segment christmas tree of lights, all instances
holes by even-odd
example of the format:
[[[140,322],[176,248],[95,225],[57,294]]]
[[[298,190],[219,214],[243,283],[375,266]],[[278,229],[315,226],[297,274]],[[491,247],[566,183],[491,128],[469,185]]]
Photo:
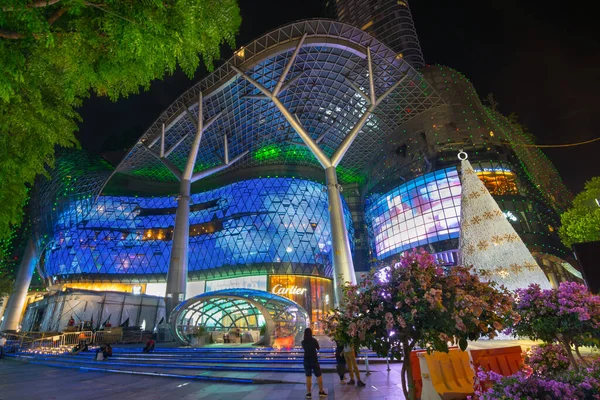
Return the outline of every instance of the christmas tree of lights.
[[[502,284],[510,290],[526,287],[533,283],[539,284],[544,289],[552,288],[549,281],[521,239],[503,213],[496,202],[471,166],[466,153],[460,151],[462,192],[460,236],[459,248],[462,265],[473,265],[478,274],[484,278]]]

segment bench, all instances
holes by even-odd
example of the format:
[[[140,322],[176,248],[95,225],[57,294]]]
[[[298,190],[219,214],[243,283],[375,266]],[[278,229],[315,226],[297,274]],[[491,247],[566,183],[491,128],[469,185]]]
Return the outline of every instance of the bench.
[[[469,353],[455,349],[450,349],[449,353],[435,352],[429,355],[425,352],[416,353],[419,359],[420,368],[422,379],[422,389],[421,400],[447,400],[464,399],[474,394],[474,374],[469,364]]]
[[[510,347],[475,350],[471,350],[471,362],[473,370],[477,372],[480,367],[486,371],[491,371],[506,376],[510,376],[522,369],[524,362],[521,346],[510,346]],[[486,382],[478,382],[476,379],[475,386],[479,389],[484,389],[486,386]]]

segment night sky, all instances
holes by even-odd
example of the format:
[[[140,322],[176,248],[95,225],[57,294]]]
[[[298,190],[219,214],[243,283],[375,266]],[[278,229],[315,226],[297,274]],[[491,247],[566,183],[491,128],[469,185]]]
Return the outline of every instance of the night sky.
[[[592,115],[600,113],[600,45],[600,32],[597,27],[596,14],[581,2],[563,3],[544,1],[457,1],[412,0],[410,4],[426,62],[449,66],[461,72],[469,78],[482,98],[492,92],[503,114],[517,113],[520,121],[536,136],[538,144],[555,144],[579,142],[597,137],[599,133],[592,121]],[[93,97],[85,102],[80,112],[83,118],[78,136],[84,148],[93,152],[127,149],[179,95],[208,73],[201,67],[192,80],[180,72],[153,83],[149,91],[114,103],[107,99]],[[326,17],[322,0],[240,0],[240,6],[243,20],[237,42],[238,48],[278,26],[301,19]],[[600,163],[595,159],[600,152],[600,141],[591,144],[575,147],[544,150],[557,167],[568,187],[575,193],[582,190],[584,182],[594,176],[600,176]],[[223,47],[222,60],[230,57],[231,49]]]

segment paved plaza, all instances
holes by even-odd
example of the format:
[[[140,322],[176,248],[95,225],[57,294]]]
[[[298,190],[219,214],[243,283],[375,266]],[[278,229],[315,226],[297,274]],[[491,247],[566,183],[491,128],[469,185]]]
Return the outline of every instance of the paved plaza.
[[[285,380],[300,382],[296,384],[247,384],[209,383],[178,379],[75,370],[36,365],[8,359],[0,360],[0,400],[15,400],[19,399],[36,400],[88,400],[112,398],[117,399],[142,399],[146,400],[163,399],[257,400],[264,399],[280,400],[289,399],[304,399],[305,393],[304,377],[302,373],[289,374]],[[324,373],[324,383],[330,399],[356,400],[361,399],[403,399],[400,378],[401,364],[391,364],[389,373],[385,364],[371,366],[371,375],[362,379],[368,384],[363,388],[340,385],[338,377],[333,373]],[[318,399],[318,389],[315,384],[313,399]],[[261,373],[266,380],[271,373]]]
[[[106,365],[105,368],[114,372],[92,371],[85,369],[97,367],[97,362],[85,364],[67,364],[73,368],[63,368],[40,365],[8,358],[0,361],[0,400],[12,400],[16,399],[39,400],[63,399],[67,400],[116,398],[121,399],[142,399],[146,400],[163,399],[259,400],[264,399],[282,400],[287,399],[304,399],[305,393],[304,374],[300,372],[284,372],[285,368],[278,372],[260,371],[255,372],[215,371],[196,371],[196,376],[223,376],[234,378],[286,382],[263,384],[214,383],[185,378],[170,378],[123,373],[115,373],[117,367]],[[391,363],[389,372],[385,363],[371,363],[369,376],[364,376],[365,364],[360,365],[362,378],[367,385],[363,388],[341,385],[338,376],[331,371],[331,366],[324,365],[324,383],[330,399],[356,400],[361,399],[404,399],[400,377],[401,363]],[[477,349],[521,345],[524,350],[537,343],[529,340],[470,341],[469,349]],[[194,373],[188,370],[166,370],[157,366],[156,370],[144,369],[145,373],[179,373],[194,377]],[[313,398],[317,398],[318,390],[315,383]],[[141,372],[134,368],[129,371]]]

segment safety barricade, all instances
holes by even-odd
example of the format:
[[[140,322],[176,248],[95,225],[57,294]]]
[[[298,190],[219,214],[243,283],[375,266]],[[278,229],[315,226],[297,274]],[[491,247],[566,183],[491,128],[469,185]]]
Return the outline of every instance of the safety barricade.
[[[98,331],[94,333],[93,339],[93,343],[100,344],[113,344],[122,341],[123,333],[122,329],[113,329],[115,330]]]
[[[426,350],[413,350],[410,355],[410,362],[415,390],[416,398],[417,400],[421,399],[421,396],[423,384],[421,373],[420,365],[418,355],[420,353],[426,352]],[[454,346],[449,349],[458,349],[458,347]]]
[[[449,353],[435,352],[428,354],[426,352],[418,353],[420,367],[422,379],[422,389],[421,400],[444,400],[465,399],[474,394],[474,374],[469,363],[469,353],[455,349],[451,349]]]
[[[510,346],[510,347],[475,350],[471,350],[471,362],[473,370],[477,371],[481,368],[486,371],[492,371],[504,376],[511,376],[523,368],[524,362],[521,346]],[[487,387],[487,382],[479,382],[476,377],[475,387],[481,390]]]

